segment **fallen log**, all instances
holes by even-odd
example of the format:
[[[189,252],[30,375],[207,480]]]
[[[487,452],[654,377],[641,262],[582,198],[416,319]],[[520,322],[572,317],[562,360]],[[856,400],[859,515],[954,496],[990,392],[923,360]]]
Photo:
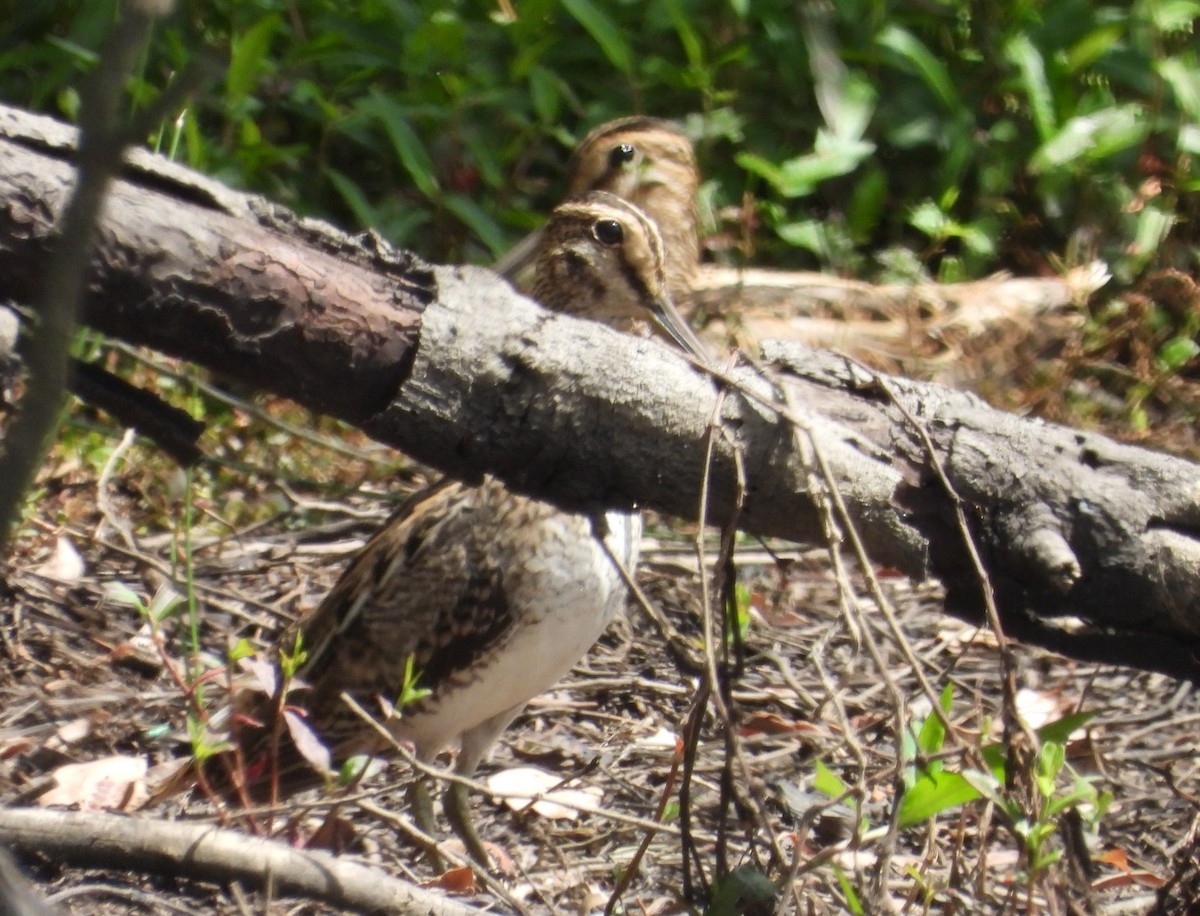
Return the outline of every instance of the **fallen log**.
[[[1010,630],[1068,653],[1194,677],[1200,669],[1200,477],[1194,464],[1087,433],[1003,414],[958,391],[870,373],[843,357],[782,344],[766,346],[767,365],[713,373],[656,344],[544,311],[483,268],[432,267],[373,238],[352,239],[253,199],[198,193],[204,178],[180,183],[153,172],[153,160],[131,168],[107,200],[84,319],[106,333],[183,357],[344,420],[442,470],[469,478],[492,472],[519,489],[576,509],[642,505],[694,519],[706,484],[709,525],[729,522],[757,534],[820,542],[827,528],[817,496],[834,486],[874,560],[914,578],[937,576],[947,587],[949,610],[972,618],[982,613],[981,585],[955,518],[961,506]],[[27,140],[0,139],[0,295],[24,302],[34,298],[43,257],[74,174],[67,154]],[[710,468],[704,461],[713,416],[721,419]]]

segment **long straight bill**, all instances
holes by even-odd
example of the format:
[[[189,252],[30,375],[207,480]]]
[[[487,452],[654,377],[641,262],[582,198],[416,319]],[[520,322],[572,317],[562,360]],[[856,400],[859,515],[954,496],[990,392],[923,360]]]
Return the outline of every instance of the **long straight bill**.
[[[700,340],[689,324],[678,312],[670,301],[665,298],[658,298],[652,306],[652,315],[661,329],[684,350],[705,364],[713,365],[713,359],[706,347]]]

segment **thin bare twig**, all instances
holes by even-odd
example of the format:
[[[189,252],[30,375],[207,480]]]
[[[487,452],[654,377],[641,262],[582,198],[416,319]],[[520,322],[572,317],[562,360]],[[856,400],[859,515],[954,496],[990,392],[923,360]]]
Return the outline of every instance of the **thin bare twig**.
[[[69,349],[84,288],[84,277],[96,236],[97,220],[108,186],[120,168],[123,151],[130,138],[119,115],[126,79],[133,69],[156,21],[167,5],[144,0],[128,0],[121,6],[121,16],[103,45],[96,70],[83,84],[76,184],[62,217],[59,235],[46,262],[37,312],[38,320],[24,352],[29,384],[21,401],[21,411],[7,435],[4,454],[0,464],[0,556],[6,549],[26,492],[46,454],[50,438],[56,427],[67,387]]]
[[[296,849],[279,842],[202,824],[85,812],[0,808],[0,845],[45,855],[56,861],[94,867],[111,867],[226,881],[234,878],[259,884],[269,879],[276,887],[330,902],[334,905],[371,912],[420,913],[436,916],[472,916],[479,910],[452,902],[373,868],[322,852]]]
[[[637,874],[639,866],[657,831],[646,831],[634,855],[623,871],[605,907],[604,916],[610,916],[620,901],[621,897],[632,883]],[[676,748],[672,758],[671,767],[660,794],[655,814],[655,819],[662,822],[668,803],[673,794],[682,759],[683,743],[676,739]]]
[[[459,784],[474,792],[490,797],[501,798],[519,797],[533,803],[545,797],[549,792],[525,793],[505,793],[492,788],[483,783],[449,770],[427,764],[417,759],[410,749],[396,739],[379,720],[374,717],[346,692],[340,698],[366,723],[389,744],[389,750],[416,770],[441,782]],[[568,798],[557,798],[553,801],[566,807],[645,830],[651,830],[677,835],[679,828],[644,818],[612,811]],[[353,800],[354,796],[348,796],[344,801]]]
[[[1017,661],[1012,645],[1004,633],[991,581],[977,548],[960,497],[949,477],[925,426],[909,411],[883,378],[877,375],[875,381],[909,423],[921,441],[931,466],[952,507],[963,544],[978,579],[987,621],[997,641],[1002,673],[1002,714],[1005,742],[1008,754],[1006,772],[1011,782],[1018,774],[1027,772],[1027,761],[1038,752],[1039,740],[1020,716],[1017,707]],[[1033,803],[1031,786],[1026,786],[1026,806],[1029,811]],[[940,709],[940,704],[934,703],[934,709]]]

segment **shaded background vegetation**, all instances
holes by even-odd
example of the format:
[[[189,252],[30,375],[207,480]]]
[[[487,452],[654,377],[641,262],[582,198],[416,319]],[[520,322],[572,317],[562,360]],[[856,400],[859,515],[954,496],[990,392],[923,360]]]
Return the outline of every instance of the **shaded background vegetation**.
[[[1099,256],[1117,281],[1094,306],[1078,363],[1119,396],[1121,421],[1145,430],[1165,405],[1191,413],[1190,402],[1167,390],[1193,371],[1196,354],[1195,219],[1200,143],[1200,69],[1193,32],[1200,2],[1172,0],[1106,4],[1077,0],[998,4],[976,0],[792,2],[733,0],[416,2],[301,0],[184,0],[147,53],[132,98],[143,106],[198,56],[208,54],[223,62],[222,76],[147,143],[200,170],[349,228],[368,226],[434,260],[488,262],[539,221],[560,195],[568,150],[590,126],[637,111],[681,119],[696,142],[707,178],[703,196],[710,259],[810,269],[885,280],[978,278],[998,269],[1044,275]],[[115,13],[115,0],[29,4],[2,2],[9,28],[0,50],[0,95],[7,101],[73,118],[76,92]]]
[[[220,76],[145,143],[201,171],[351,229],[369,226],[434,260],[488,262],[541,220],[561,194],[568,151],[590,126],[638,111],[680,119],[696,142],[707,179],[703,193],[708,259],[783,268],[808,268],[884,281],[979,278],[999,269],[1044,276],[1101,257],[1115,279],[1088,307],[1086,326],[1029,381],[1050,394],[1024,399],[1052,415],[1142,437],[1165,416],[1190,429],[1197,413],[1194,158],[1200,147],[1200,71],[1193,29],[1200,5],[1186,0],[1102,4],[1073,0],[784,3],[777,0],[449,0],[437,4],[379,0],[181,0],[179,11],[156,33],[130,97],[144,108],[190,64],[206,54],[221,62]],[[18,549],[23,566],[36,569],[62,530],[86,547],[97,574],[136,582],[142,573],[103,543],[94,493],[110,491],[144,542],[170,532],[169,571],[187,586],[187,625],[176,634],[189,659],[229,638],[228,620],[203,618],[195,580],[233,605],[272,610],[322,593],[343,560],[330,557],[318,574],[296,562],[296,531],[319,539],[347,530],[326,496],[385,504],[423,479],[404,459],[279,401],[233,402],[188,369],[176,376],[82,333],[76,353],[113,365],[209,422],[202,465],[184,474],[151,448],[135,445],[117,484],[95,484],[120,463],[111,426],[78,406],[30,505],[34,519]],[[117,1],[38,3],[0,0],[0,99],[71,120]],[[269,563],[232,549],[261,522],[282,533]],[[914,730],[922,755],[941,764],[943,732],[933,716]],[[865,779],[834,745],[819,765]],[[1125,806],[1162,829],[1158,806]],[[739,606],[769,592],[753,579]],[[780,586],[773,606],[800,600]],[[876,697],[877,676],[858,677]],[[990,661],[979,683],[994,687]],[[153,715],[179,716],[160,702]]]

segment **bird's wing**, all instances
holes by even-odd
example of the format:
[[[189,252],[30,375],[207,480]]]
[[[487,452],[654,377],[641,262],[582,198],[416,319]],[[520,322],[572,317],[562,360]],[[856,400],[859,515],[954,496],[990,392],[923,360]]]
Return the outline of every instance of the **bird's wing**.
[[[299,676],[313,689],[307,705],[320,731],[323,718],[340,716],[341,694],[344,690],[373,710],[378,696],[394,702],[402,691],[407,667],[417,679],[411,686],[436,690],[441,683],[469,666],[507,632],[512,621],[501,564],[492,556],[492,503],[498,484],[489,481],[479,488],[445,482],[415,497],[375,535],[316,610],[299,622],[301,645],[308,656]]]

